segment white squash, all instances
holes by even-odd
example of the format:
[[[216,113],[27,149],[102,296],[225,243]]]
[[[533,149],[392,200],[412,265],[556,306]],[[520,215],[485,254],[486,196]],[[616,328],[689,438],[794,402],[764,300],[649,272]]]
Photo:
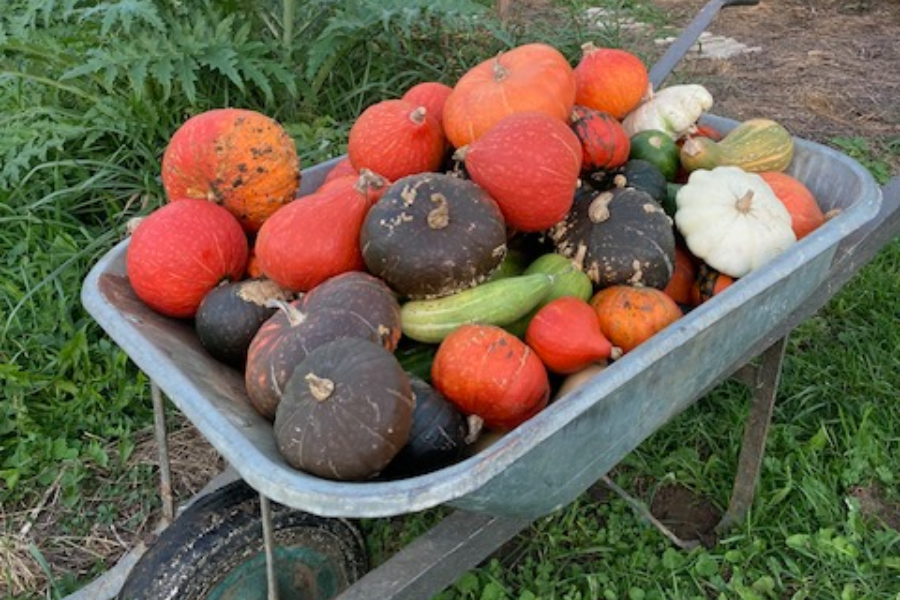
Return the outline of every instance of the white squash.
[[[673,139],[677,139],[686,133],[695,125],[699,118],[713,106],[713,97],[706,88],[698,84],[681,84],[664,88],[654,93],[623,119],[623,126],[629,137],[646,130],[657,130],[665,132]]]
[[[733,166],[724,166],[709,170],[695,170],[676,196],[675,224],[692,253],[718,271],[735,278],[741,277],[762,266],[797,241],[792,228],[790,214],[765,181],[758,175]]]

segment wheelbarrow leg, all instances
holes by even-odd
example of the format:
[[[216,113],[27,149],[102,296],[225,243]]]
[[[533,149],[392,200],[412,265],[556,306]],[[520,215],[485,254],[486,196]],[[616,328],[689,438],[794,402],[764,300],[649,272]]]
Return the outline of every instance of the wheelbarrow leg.
[[[728,509],[716,527],[717,532],[722,532],[743,519],[753,502],[763,459],[766,441],[779,385],[788,337],[786,334],[761,354],[759,363],[745,365],[735,375],[752,389],[752,402],[745,429],[736,475]]]
[[[155,436],[158,449],[160,476],[160,497],[162,505],[162,518],[165,525],[170,524],[174,518],[174,501],[172,484],[171,465],[169,456],[168,439],[165,420],[165,410],[164,401],[161,390],[155,382],[151,380],[151,396],[154,413],[154,422]]]
[[[274,530],[272,521],[270,500],[264,495],[260,493],[260,508],[266,560],[266,570],[268,594],[267,600],[279,600],[279,592],[276,574]]]

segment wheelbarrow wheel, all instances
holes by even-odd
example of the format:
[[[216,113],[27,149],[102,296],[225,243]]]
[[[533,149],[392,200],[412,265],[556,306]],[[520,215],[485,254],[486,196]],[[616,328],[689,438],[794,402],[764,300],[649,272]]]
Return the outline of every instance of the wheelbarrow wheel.
[[[166,528],[142,556],[129,575],[118,596],[118,600],[267,600],[268,587],[259,494],[240,479],[201,498],[191,505]],[[355,527],[346,520],[320,517],[272,502],[270,506],[275,545],[275,566],[280,600],[323,600],[335,597],[366,572],[368,565],[363,539]]]

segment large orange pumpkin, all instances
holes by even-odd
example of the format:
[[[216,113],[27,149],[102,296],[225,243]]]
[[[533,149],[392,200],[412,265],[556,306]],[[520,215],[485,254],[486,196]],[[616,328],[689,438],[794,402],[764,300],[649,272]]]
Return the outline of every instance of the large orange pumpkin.
[[[541,43],[532,43],[519,46],[475,66],[460,77],[443,106],[443,125],[445,134],[452,145],[457,148],[471,143],[504,117],[516,112],[537,111],[553,116],[564,122],[568,120],[575,98],[575,78],[573,70],[567,59],[554,47]]]
[[[574,69],[576,81],[576,103],[607,113],[618,119],[622,119],[639,105],[649,88],[649,72],[639,57],[627,51],[613,48],[599,48],[589,42],[582,46],[583,55]]]
[[[270,215],[294,198],[300,183],[300,162],[293,139],[279,123],[260,113],[246,109],[227,108],[206,111],[188,119],[172,136],[163,155],[161,178],[169,201],[188,199],[204,199],[222,205],[238,219],[245,231],[255,232]]]

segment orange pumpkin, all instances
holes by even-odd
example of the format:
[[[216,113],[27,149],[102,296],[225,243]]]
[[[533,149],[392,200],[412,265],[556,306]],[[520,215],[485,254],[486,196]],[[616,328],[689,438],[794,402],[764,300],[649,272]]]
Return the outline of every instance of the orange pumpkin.
[[[542,362],[530,347],[512,334],[497,326],[482,324],[471,324],[462,326],[450,333],[440,344],[434,358],[431,371],[432,385],[464,413],[481,417],[487,428],[505,430],[512,429],[543,409],[549,401],[550,389],[548,374]]]
[[[575,98],[575,75],[567,59],[554,47],[541,43],[532,43],[519,46],[475,66],[461,76],[444,104],[443,127],[448,140],[457,149],[471,143],[504,117],[517,112],[536,111],[550,115],[564,122],[568,120]]]
[[[582,164],[582,148],[577,136],[565,122],[541,112],[522,112],[507,116],[493,126],[481,137],[457,152],[454,157],[463,160],[469,176],[497,202],[508,226],[522,232],[537,232],[548,228],[560,221],[568,212],[572,205]]]
[[[576,84],[576,104],[583,105],[609,114],[618,119],[622,119],[639,105],[649,88],[649,72],[639,57],[625,50],[610,48],[599,48],[589,42],[582,46],[583,55],[574,69]]]
[[[432,115],[439,123],[442,123],[444,103],[451,93],[453,88],[444,83],[433,81],[425,81],[412,86],[400,98],[414,104],[425,108],[427,113]]]
[[[613,345],[618,346],[624,354],[630,351],[684,315],[676,302],[664,292],[656,288],[624,285],[614,285],[600,290],[591,298],[590,303],[596,312],[603,332]]]
[[[801,181],[786,173],[775,171],[759,173],[791,215],[791,226],[798,240],[806,236],[824,223],[826,219],[814,195]]]
[[[206,111],[188,119],[172,136],[163,155],[161,177],[169,201],[188,199],[204,199],[222,205],[238,219],[245,231],[254,232],[279,208],[294,199],[300,183],[300,163],[294,141],[279,123],[266,116],[251,110],[229,108]]]
[[[414,174],[438,170],[444,160],[446,141],[440,124],[425,108],[403,100],[395,99],[382,101],[368,107],[354,122],[350,129],[348,141],[348,154],[352,164],[356,170],[368,169],[392,181]]]

